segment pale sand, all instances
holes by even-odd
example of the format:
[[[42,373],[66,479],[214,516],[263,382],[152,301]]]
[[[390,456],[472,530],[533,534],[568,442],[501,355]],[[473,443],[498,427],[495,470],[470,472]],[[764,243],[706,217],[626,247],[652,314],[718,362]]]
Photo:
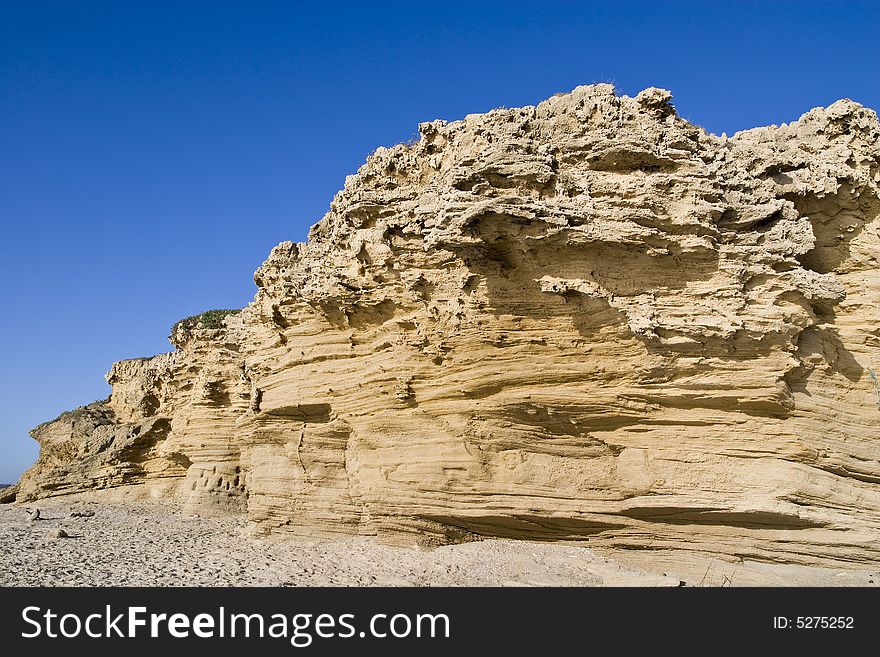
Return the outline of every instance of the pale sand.
[[[348,537],[331,540],[308,540],[281,535],[260,538],[250,537],[246,521],[238,517],[198,517],[186,515],[175,507],[156,503],[93,503],[68,499],[42,502],[29,508],[40,508],[43,519],[31,523],[25,507],[0,505],[0,586],[309,586],[661,586],[772,585],[874,586],[879,582],[877,565],[858,570],[840,570],[722,561],[709,555],[593,550],[581,544],[491,540],[427,549],[386,545],[370,537]],[[94,511],[94,517],[70,518],[71,511]],[[70,538],[49,538],[60,527]]]

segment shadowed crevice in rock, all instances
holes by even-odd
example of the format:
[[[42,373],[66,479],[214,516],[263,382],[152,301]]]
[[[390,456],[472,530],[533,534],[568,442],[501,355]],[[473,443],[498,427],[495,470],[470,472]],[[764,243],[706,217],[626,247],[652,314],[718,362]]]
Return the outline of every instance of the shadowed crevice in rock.
[[[768,528],[778,530],[796,530],[826,527],[827,523],[791,514],[757,510],[736,512],[719,509],[688,509],[664,507],[642,507],[626,509],[621,515],[654,522],[683,525],[717,525],[741,528]]]
[[[461,516],[449,517],[428,515],[423,518],[476,536],[489,536],[503,538],[522,538],[532,540],[571,540],[587,537],[611,530],[621,529],[624,525],[611,522],[603,522],[570,518],[556,518],[544,516],[517,515],[513,516]]]

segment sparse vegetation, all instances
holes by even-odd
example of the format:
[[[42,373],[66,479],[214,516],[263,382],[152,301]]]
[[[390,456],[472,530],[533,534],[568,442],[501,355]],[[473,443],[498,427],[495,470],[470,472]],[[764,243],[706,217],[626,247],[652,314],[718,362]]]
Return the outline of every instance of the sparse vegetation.
[[[869,374],[872,381],[874,385],[875,392],[877,397],[878,408],[880,408],[880,381],[877,376],[873,369],[869,369]]]
[[[240,313],[241,309],[212,309],[197,315],[191,316],[180,320],[173,325],[171,333],[172,339],[177,335],[185,339],[190,337],[194,329],[218,329],[223,327],[223,321],[226,317]]]

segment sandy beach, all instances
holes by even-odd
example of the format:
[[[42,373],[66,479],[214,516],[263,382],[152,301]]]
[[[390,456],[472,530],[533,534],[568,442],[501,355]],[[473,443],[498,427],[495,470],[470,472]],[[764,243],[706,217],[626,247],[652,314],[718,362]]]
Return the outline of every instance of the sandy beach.
[[[596,550],[577,544],[498,540],[489,540],[432,548],[390,546],[370,537],[347,537],[331,540],[310,540],[284,535],[252,537],[245,519],[238,517],[199,517],[186,514],[174,506],[147,502],[101,503],[61,498],[30,507],[3,505],[0,509],[0,586],[691,586],[785,585],[874,586],[880,580],[877,569],[838,570],[752,563],[730,563],[704,555],[666,555],[641,552]],[[39,507],[41,518],[32,522],[32,512]]]

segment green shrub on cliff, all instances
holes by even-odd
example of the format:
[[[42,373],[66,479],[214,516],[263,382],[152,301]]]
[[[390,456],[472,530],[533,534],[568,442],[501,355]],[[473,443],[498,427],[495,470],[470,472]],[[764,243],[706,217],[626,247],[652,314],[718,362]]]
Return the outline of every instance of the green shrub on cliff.
[[[241,309],[212,309],[197,315],[191,316],[180,320],[173,325],[171,332],[172,343],[175,337],[179,337],[185,340],[191,337],[193,330],[198,329],[218,329],[223,327],[223,321],[226,317],[240,313]]]

